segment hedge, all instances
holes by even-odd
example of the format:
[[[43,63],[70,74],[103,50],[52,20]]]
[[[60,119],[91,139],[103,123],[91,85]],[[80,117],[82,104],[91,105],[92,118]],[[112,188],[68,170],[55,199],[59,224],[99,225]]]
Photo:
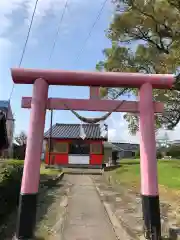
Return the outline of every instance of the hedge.
[[[8,160],[0,163],[0,234],[1,232],[1,228],[3,225],[6,219],[11,213],[18,205],[20,190],[22,176],[23,170],[24,161],[20,160]],[[46,176],[43,181],[41,181],[40,187],[42,191],[45,190],[50,187],[54,186],[60,178],[58,174],[60,172],[56,170],[49,170],[46,175],[46,170],[44,174]]]
[[[10,163],[1,168],[0,175],[0,225],[2,224],[5,218],[8,214],[12,212],[13,209],[17,206],[19,197],[21,182],[22,175],[23,171],[23,166],[22,164],[14,163]]]
[[[173,158],[180,158],[180,150],[179,146],[170,146],[168,150],[167,151],[167,156],[171,156]]]
[[[156,152],[156,157],[157,159],[161,159],[163,156],[161,152],[159,151]],[[140,150],[137,150],[135,154],[135,158],[138,159],[140,158]]]

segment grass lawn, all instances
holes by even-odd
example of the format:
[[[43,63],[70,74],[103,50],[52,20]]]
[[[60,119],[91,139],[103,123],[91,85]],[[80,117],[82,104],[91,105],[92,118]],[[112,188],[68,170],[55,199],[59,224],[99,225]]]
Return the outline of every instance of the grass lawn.
[[[180,160],[172,159],[170,160],[159,160],[158,163],[158,177],[159,185],[169,189],[176,190],[180,190]],[[127,160],[129,159],[120,162],[121,164],[122,165],[118,168],[110,172],[109,173],[113,180],[116,180],[117,182],[126,184],[133,187],[140,187],[140,164],[139,160]]]
[[[41,175],[46,176],[46,175],[49,176],[47,175],[51,176],[59,174],[62,171],[59,169],[46,169],[44,164],[42,161],[41,165],[40,172]],[[7,164],[9,165],[13,164],[11,165],[22,165],[20,164],[24,165],[24,161],[23,160],[19,160],[9,159],[8,160],[4,160],[0,161],[0,168],[2,168],[6,166]]]
[[[58,175],[60,173],[61,173],[62,170],[60,169],[55,169],[45,168],[45,166],[42,162],[40,170],[40,172],[41,175],[51,175],[49,176]]]

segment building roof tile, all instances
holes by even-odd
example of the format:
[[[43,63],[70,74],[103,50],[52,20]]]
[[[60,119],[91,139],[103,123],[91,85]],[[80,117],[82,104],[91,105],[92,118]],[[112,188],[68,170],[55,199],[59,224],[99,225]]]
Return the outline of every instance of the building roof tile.
[[[120,149],[118,150],[129,151],[135,151],[139,149],[139,144],[125,143],[121,143],[113,142],[112,144],[118,148]]]
[[[56,124],[52,126],[52,133],[51,137],[53,138],[60,139],[80,139],[80,124],[62,124],[56,123]],[[82,124],[84,131],[86,135],[86,139],[104,140],[107,141],[107,137],[102,137],[101,134],[100,129],[100,125],[98,124]],[[49,138],[50,136],[50,129],[44,134],[44,138]]]
[[[9,108],[9,101],[0,100],[0,110],[7,109]]]

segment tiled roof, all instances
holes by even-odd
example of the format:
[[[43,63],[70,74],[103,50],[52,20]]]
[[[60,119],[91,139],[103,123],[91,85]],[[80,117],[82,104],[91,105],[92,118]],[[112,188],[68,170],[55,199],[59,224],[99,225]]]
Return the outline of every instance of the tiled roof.
[[[58,124],[58,123],[52,126],[52,133],[51,137],[53,138],[62,139],[81,139],[80,136],[80,124]],[[107,140],[107,137],[101,137],[100,129],[100,125],[98,124],[82,124],[83,128],[86,135],[86,139],[98,139]],[[50,129],[44,134],[44,138],[49,138],[50,133]]]
[[[124,143],[111,143],[114,145],[120,149],[118,150],[131,151],[135,151],[139,149],[139,144]]]
[[[180,140],[171,140],[173,141],[168,141],[169,144],[178,144],[179,145],[180,144]]]
[[[6,101],[0,100],[0,107],[1,111],[3,109],[8,109],[9,105],[9,101]]]

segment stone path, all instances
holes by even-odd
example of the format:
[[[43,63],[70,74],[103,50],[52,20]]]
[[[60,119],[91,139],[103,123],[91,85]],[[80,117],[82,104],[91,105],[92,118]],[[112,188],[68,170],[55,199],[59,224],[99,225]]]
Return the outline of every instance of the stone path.
[[[62,234],[62,240],[101,240],[99,239],[108,240],[115,240],[116,237],[109,219],[102,203],[97,192],[92,180],[90,176],[86,175],[67,175],[68,179],[72,185],[68,198],[68,203],[67,214]]]
[[[48,240],[95,240],[99,239],[108,240],[113,240],[117,239],[116,236],[121,240],[135,240],[144,239],[143,234],[143,229],[141,200],[140,196],[129,188],[120,184],[108,184],[103,175],[65,174],[64,178],[59,183],[54,189],[50,189],[43,198],[43,202],[39,202],[40,215],[44,212],[43,217],[39,222],[40,224],[36,235]],[[169,227],[174,226],[175,217],[172,217],[174,212],[170,208],[168,204],[161,199],[161,209],[162,231],[163,236],[169,236]],[[107,215],[106,211],[108,212],[109,216]]]

